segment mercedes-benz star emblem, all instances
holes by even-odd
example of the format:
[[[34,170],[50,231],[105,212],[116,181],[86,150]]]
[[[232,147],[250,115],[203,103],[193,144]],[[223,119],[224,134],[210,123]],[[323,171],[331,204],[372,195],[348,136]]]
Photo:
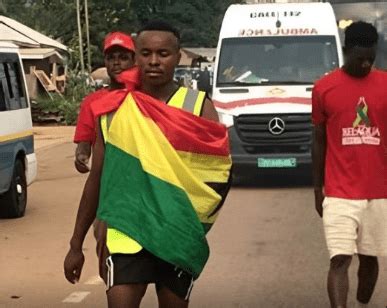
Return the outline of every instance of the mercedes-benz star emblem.
[[[275,117],[270,120],[268,124],[268,128],[271,134],[275,135],[279,135],[283,133],[285,129],[285,123],[281,118]]]

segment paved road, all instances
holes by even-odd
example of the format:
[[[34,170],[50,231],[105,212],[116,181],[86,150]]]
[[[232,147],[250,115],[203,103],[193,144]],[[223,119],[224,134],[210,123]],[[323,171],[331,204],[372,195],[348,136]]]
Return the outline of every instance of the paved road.
[[[273,188],[233,188],[221,215],[209,236],[212,251],[210,260],[202,276],[194,288],[191,307],[328,307],[325,285],[325,277],[328,266],[328,257],[323,239],[321,222],[315,214],[312,206],[313,192],[309,187]],[[76,212],[85,177],[74,172],[72,162],[73,144],[67,143],[42,148],[38,151],[39,167],[39,179],[30,187],[28,209],[24,218],[15,220],[0,220],[0,307],[106,307],[104,287],[97,277],[93,238],[88,237],[85,244],[86,263],[80,283],[75,286],[65,282],[62,271],[62,264],[74,222]],[[375,307],[387,307],[387,261],[381,260],[381,275],[374,298]],[[157,307],[153,285],[146,294],[142,307]],[[350,286],[355,287],[355,270],[352,266]],[[350,298],[355,297],[352,290]]]

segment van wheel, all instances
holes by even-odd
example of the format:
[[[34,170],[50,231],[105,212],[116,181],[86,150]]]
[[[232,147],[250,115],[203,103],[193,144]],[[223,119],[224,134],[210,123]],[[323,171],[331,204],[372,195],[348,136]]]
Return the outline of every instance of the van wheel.
[[[13,174],[11,184],[9,190],[5,194],[0,197],[0,218],[16,218],[24,216],[27,200],[27,185],[24,164],[19,158],[15,162]]]

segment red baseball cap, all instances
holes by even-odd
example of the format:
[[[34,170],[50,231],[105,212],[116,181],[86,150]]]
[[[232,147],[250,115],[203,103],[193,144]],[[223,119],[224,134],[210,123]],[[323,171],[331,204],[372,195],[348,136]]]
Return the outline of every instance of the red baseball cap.
[[[120,46],[133,52],[134,52],[134,43],[131,37],[131,36],[128,35],[121,32],[113,32],[108,34],[105,38],[104,43],[104,50],[103,48],[104,53],[110,48],[114,46]]]

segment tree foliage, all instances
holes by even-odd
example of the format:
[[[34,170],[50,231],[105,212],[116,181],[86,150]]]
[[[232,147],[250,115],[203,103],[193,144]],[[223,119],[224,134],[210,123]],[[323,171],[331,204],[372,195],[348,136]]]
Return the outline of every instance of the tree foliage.
[[[215,47],[217,42],[218,34],[224,13],[229,5],[233,3],[240,3],[243,1],[231,0],[186,0],[182,1],[174,0],[132,0],[133,7],[138,13],[138,23],[142,24],[150,20],[158,19],[167,20],[180,30],[182,39],[182,46],[193,47]]]
[[[122,31],[130,33],[136,32],[143,24],[150,20],[159,19],[166,20],[180,30],[181,34],[183,47],[216,47],[218,35],[224,12],[230,4],[243,2],[239,0],[120,0],[88,0],[88,5],[92,59],[92,66],[97,67],[102,64],[102,44],[104,36],[110,31]],[[79,59],[77,26],[76,17],[76,5],[75,0],[0,0],[0,13],[16,20],[42,33],[60,41],[71,48],[73,57],[73,63],[69,63],[74,67]],[[81,13],[84,17],[84,1],[80,0],[83,8]]]

